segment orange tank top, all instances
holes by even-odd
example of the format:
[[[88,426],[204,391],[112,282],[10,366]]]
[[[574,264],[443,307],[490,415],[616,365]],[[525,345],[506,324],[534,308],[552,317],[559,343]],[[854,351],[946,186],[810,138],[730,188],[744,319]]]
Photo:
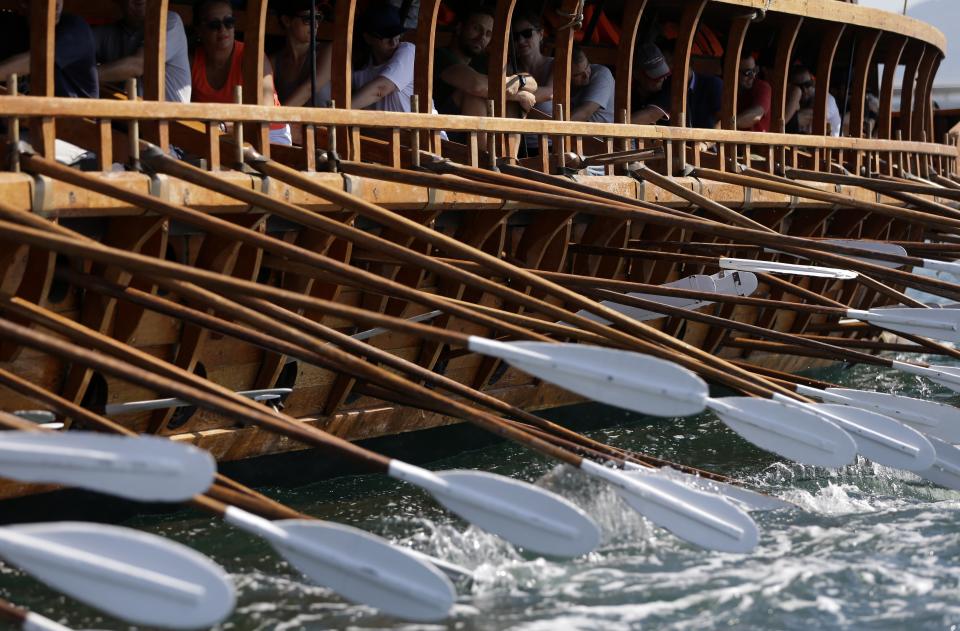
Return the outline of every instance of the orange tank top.
[[[193,90],[191,100],[195,102],[218,103],[234,103],[233,93],[235,86],[242,85],[243,79],[242,63],[244,46],[243,42],[235,41],[230,63],[230,68],[225,84],[218,89],[213,88],[207,80],[205,51],[199,46],[195,51],[191,72]],[[280,123],[271,124],[271,129],[281,129],[285,126]],[[276,92],[274,90],[274,105],[280,105]]]

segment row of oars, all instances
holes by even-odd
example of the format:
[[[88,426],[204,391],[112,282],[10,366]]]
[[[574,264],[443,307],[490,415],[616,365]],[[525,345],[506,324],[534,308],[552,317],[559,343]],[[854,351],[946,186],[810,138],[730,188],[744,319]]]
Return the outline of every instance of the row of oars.
[[[536,375],[574,389],[586,389],[612,403],[639,407],[638,398],[668,415],[696,412],[707,406],[741,424],[741,434],[765,433],[764,442],[795,441],[795,453],[832,447],[832,453],[849,461],[856,446],[812,405],[802,409],[783,402],[772,404],[786,421],[777,429],[763,416],[771,413],[770,401],[709,399],[703,383],[687,371],[669,373],[661,384],[638,383],[629,376],[669,370],[667,363],[614,350],[549,343],[551,334],[665,355],[694,351],[591,298],[530,272],[463,248],[445,237],[375,206],[328,189],[321,192],[297,174],[248,153],[254,166],[321,196],[381,222],[437,244],[446,253],[462,256],[485,269],[481,276],[445,261],[425,258],[298,207],[245,191],[152,153],[151,165],[311,227],[325,230],[405,263],[416,264],[563,323],[553,324],[530,318],[553,330],[538,335],[498,314],[387,281],[251,231],[230,234],[290,261],[300,273],[324,274],[387,295],[395,295],[533,342],[509,345],[494,339],[465,336],[309,298],[100,246],[53,224],[0,208],[5,229],[25,243],[123,268],[157,283],[202,309],[190,309],[177,303],[77,274],[68,274],[67,280],[91,290],[129,299],[256,344],[375,383],[382,396],[423,405],[473,422],[610,481],[634,507],[681,536],[717,549],[749,550],[757,538],[751,521],[724,500],[696,493],[666,477],[629,477],[595,465],[593,458],[629,468],[631,462],[658,464],[596,443],[405,363],[295,313],[305,306],[371,326],[414,332],[436,341],[498,356]],[[470,480],[469,474],[436,475],[368,453],[289,419],[280,419],[242,398],[21,300],[10,299],[1,308],[72,340],[67,343],[11,323],[0,328],[3,336],[175,396],[352,457],[372,468],[422,485],[458,514],[533,550],[547,552],[551,539],[573,554],[595,541],[597,531],[577,509],[517,483]],[[27,168],[117,197],[217,233],[237,228],[187,209],[125,191],[27,155]],[[756,373],[694,353],[685,363],[712,378],[757,395],[793,392],[779,381],[763,380],[761,387],[748,387]],[[593,319],[506,288],[485,276],[496,273],[564,300],[592,315]],[[440,386],[514,420],[485,413],[396,377],[375,363]],[[926,458],[928,452],[910,436],[900,442],[901,450]],[[492,500],[478,491],[498,487],[497,502],[484,507],[497,515],[477,514],[478,504]],[[209,316],[204,310],[212,307],[235,322]],[[746,491],[741,491],[740,500],[762,502]],[[798,431],[784,429],[799,422],[810,424]],[[837,429],[833,445],[822,436]],[[860,429],[877,432],[860,418]],[[519,505],[510,505],[510,498],[523,498]],[[607,321],[623,326],[623,331],[608,326]],[[887,443],[903,437],[886,435]]]

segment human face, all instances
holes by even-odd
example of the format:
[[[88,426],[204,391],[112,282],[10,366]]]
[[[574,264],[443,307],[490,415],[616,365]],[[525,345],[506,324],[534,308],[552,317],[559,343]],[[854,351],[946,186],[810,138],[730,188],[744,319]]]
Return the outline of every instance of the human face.
[[[231,5],[226,2],[217,2],[206,7],[200,25],[200,34],[201,43],[208,54],[218,51],[222,52],[233,49],[235,32],[235,19]]]
[[[747,57],[741,60],[740,71],[740,86],[744,89],[748,90],[752,88],[755,82],[756,76],[758,71],[756,63],[752,57]]]
[[[592,75],[592,70],[588,60],[586,57],[582,57],[579,61],[573,63],[571,69],[571,85],[575,87],[582,87],[588,85]]]
[[[815,83],[812,76],[808,71],[804,71],[795,76],[792,83],[801,89],[801,102],[805,105],[809,103],[813,98],[815,94]]]
[[[472,57],[476,56],[484,52],[492,38],[492,33],[494,21],[492,16],[480,13],[475,13],[468,16],[466,20],[457,27],[459,46],[462,52]]]
[[[121,0],[121,7],[125,22],[131,24],[142,24],[145,20],[146,0]]]
[[[371,51],[372,56],[378,65],[386,62],[391,59],[398,47],[401,40],[401,35],[390,38],[380,38],[370,34],[365,33],[363,36]]]
[[[541,46],[543,34],[542,29],[537,28],[527,21],[521,19],[513,25],[512,30],[513,39],[518,55],[525,56],[533,52],[539,52]]]
[[[309,9],[293,16],[281,16],[281,22],[285,29],[288,36],[293,40],[302,43],[309,43],[311,39],[311,34],[310,25],[311,19]],[[319,30],[319,24],[323,15],[318,11],[316,15],[317,25],[317,30]]]

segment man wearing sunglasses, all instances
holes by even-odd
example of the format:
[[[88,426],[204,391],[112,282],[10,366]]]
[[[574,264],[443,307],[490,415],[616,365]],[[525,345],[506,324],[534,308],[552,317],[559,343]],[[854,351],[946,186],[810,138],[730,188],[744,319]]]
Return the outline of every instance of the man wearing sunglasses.
[[[758,77],[759,69],[753,55],[746,55],[741,59],[740,66],[739,89],[737,100],[738,110],[736,124],[737,129],[761,132],[768,132],[770,128],[772,95],[772,89],[769,83]]]
[[[813,133],[813,123],[816,89],[816,83],[812,74],[805,66],[798,64],[791,69],[789,76],[790,87],[788,93],[785,116],[787,133],[798,133],[809,134]],[[828,92],[827,103],[826,122],[829,134],[833,136],[839,136],[841,131],[841,117],[835,98]]]
[[[488,90],[488,58],[486,50],[492,38],[494,23],[493,6],[480,5],[470,7],[459,15],[450,45],[436,50],[434,62],[434,97],[439,113],[485,116]],[[507,100],[518,103],[523,111],[527,111],[534,105],[537,82],[530,75],[522,73],[508,76],[506,83]]]
[[[99,65],[99,79],[101,84],[121,84],[131,78],[137,78],[142,95],[142,78],[144,67],[144,34],[147,0],[115,0],[120,6],[122,19],[114,23],[95,27],[94,32],[97,48],[97,61]],[[169,11],[167,17],[165,73],[165,100],[169,102],[189,102],[191,97],[191,80],[187,38],[181,18],[176,12]]]
[[[368,62],[352,73],[353,87],[352,106],[357,109],[370,109],[383,111],[410,112],[414,77],[415,45],[400,40],[404,30],[398,10],[390,5],[373,3],[367,9],[360,20],[362,39],[368,50]]]

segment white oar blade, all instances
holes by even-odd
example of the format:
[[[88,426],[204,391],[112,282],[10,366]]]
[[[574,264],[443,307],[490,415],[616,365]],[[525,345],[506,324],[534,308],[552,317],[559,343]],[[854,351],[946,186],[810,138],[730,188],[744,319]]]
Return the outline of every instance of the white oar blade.
[[[755,274],[747,271],[725,270],[711,276],[715,283],[717,292],[726,295],[750,296],[755,293],[759,286],[759,282]]]
[[[891,365],[894,368],[905,373],[917,375],[925,377],[956,392],[960,392],[960,368],[936,365],[926,367],[898,361],[893,361]]]
[[[830,420],[836,423],[854,439],[860,454],[873,461],[888,466],[913,471],[923,471],[933,464],[935,453],[930,441],[919,432],[887,416],[869,410],[838,404],[809,404],[809,408],[819,413],[825,413]]]
[[[661,285],[665,287],[684,289],[712,293],[717,291],[716,283],[711,276],[701,275],[694,275]],[[626,295],[667,305],[689,309],[695,309],[710,303],[693,298],[685,298],[633,292]],[[609,301],[600,301],[603,305],[614,309],[627,316],[640,321],[646,321],[661,318],[665,315],[658,311],[653,311]],[[605,324],[610,322],[586,310],[580,310],[577,315]]]
[[[944,487],[955,490],[960,490],[960,449],[948,443],[932,436],[930,440],[936,452],[936,461],[927,469],[917,472],[920,477]]]
[[[610,469],[590,461],[584,461],[582,469],[611,483],[620,497],[640,514],[684,540],[709,550],[743,553],[749,552],[755,548],[759,535],[755,522],[742,510],[718,495],[699,491],[665,477],[628,475],[623,472]]]
[[[669,467],[655,468],[640,467],[624,472],[633,477],[647,476],[657,476],[691,486],[701,491],[720,495],[748,511],[768,511],[797,508],[794,504],[770,495],[757,492],[747,488],[690,474]]]
[[[900,245],[886,242],[869,241],[846,239],[829,239],[821,241],[823,243],[834,244],[863,250],[866,254],[871,252],[901,256],[908,256],[907,250]],[[843,255],[858,261],[865,262],[890,268],[896,268],[903,266],[899,263],[872,258],[868,256],[853,256],[845,254]]]
[[[869,409],[891,417],[909,426],[926,435],[939,438],[950,443],[960,443],[960,409],[946,404],[893,394],[841,388],[826,388],[827,392],[845,397],[852,402],[843,404]]]
[[[867,311],[849,311],[850,316],[870,323],[876,326],[892,331],[910,334],[953,343],[960,343],[960,309],[886,308],[880,308]]]
[[[776,274],[784,274],[841,279],[855,279],[858,274],[853,271],[835,268],[783,263],[749,259],[721,258],[718,265],[723,269],[753,272],[762,272]]]
[[[409,552],[367,532],[345,525],[306,520],[286,520],[273,523],[288,534],[288,539],[272,542],[285,559],[310,579],[335,591],[350,601],[368,604],[387,614],[408,620],[434,621],[446,618],[457,597],[454,587],[442,572],[429,563],[421,560]],[[336,558],[338,562],[330,564],[330,558]]]
[[[207,452],[190,445],[155,436],[129,437],[74,431],[60,433],[8,431],[0,434],[0,476],[25,482],[61,484],[110,494],[138,501],[184,501],[207,490],[212,483],[216,470],[215,459]]]
[[[491,473],[467,470],[431,472],[394,460],[390,464],[390,475],[416,485],[430,492],[439,503],[471,524],[539,554],[562,557],[573,557],[591,552],[599,543],[601,531],[593,519],[577,506],[556,494],[532,484]]]
[[[724,423],[746,440],[763,449],[804,464],[834,468],[850,464],[856,457],[856,445],[852,438],[835,424],[810,411],[778,401],[745,397],[726,397],[719,399],[711,399],[707,404]]]
[[[71,629],[33,612],[28,612],[23,623],[19,628],[23,631],[72,631]]]
[[[0,556],[55,589],[116,617],[137,624],[174,628],[205,628],[217,624],[231,612],[235,601],[234,589],[224,570],[204,556],[185,546],[154,535],[116,526],[73,522],[12,526],[0,529]]]
[[[469,349],[488,355],[495,356],[530,374],[596,401],[650,415],[672,417],[699,413],[703,410],[708,393],[708,386],[694,373],[672,362],[632,352],[580,344],[557,344],[537,342],[515,342],[505,343],[471,336]]]

